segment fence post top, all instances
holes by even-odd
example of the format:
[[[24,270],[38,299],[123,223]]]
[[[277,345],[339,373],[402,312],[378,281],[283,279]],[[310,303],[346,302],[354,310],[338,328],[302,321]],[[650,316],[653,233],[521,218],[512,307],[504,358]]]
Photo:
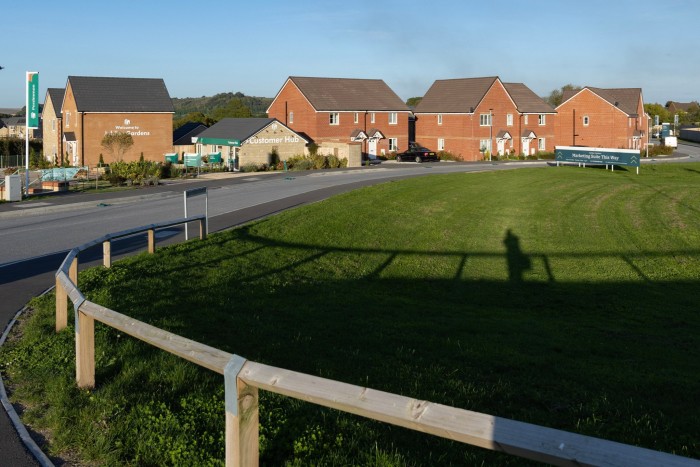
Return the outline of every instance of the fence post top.
[[[237,376],[247,361],[248,360],[238,355],[234,354],[226,365],[224,369],[225,395],[225,407],[226,411],[238,417],[238,401]]]

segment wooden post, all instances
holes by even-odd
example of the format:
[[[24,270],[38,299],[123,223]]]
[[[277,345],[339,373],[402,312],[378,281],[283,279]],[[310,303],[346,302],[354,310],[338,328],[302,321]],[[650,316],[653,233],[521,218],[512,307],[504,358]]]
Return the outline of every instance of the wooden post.
[[[73,259],[70,265],[69,270],[69,277],[70,279],[73,283],[76,288],[78,287],[78,255],[76,255]]]
[[[94,334],[94,319],[82,312],[78,308],[76,311],[77,315],[75,343],[76,347],[76,381],[79,388],[90,388],[95,386],[95,357]]]
[[[105,268],[110,268],[111,266],[111,240],[105,240],[103,243],[103,264]]]
[[[148,253],[153,254],[155,253],[155,229],[149,229],[148,232]]]
[[[55,294],[56,302],[56,324],[55,322],[56,333],[67,327],[68,312],[67,314],[68,297],[66,291],[60,281],[57,275],[56,280]]]
[[[238,403],[238,416],[226,410],[225,447],[225,466],[230,467],[238,467],[259,466],[259,423],[258,400],[258,388],[245,384],[241,379],[237,379]]]
[[[201,219],[200,222],[200,238],[201,240],[205,240],[207,235],[206,228],[206,219]]]

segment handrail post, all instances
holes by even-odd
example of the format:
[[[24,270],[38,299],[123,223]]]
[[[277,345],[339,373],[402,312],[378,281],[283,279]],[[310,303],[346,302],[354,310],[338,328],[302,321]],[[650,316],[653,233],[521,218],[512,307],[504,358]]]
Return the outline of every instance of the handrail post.
[[[69,269],[69,278],[77,289],[78,285],[78,255],[76,254],[71,263]]]
[[[245,383],[238,375],[246,360],[235,354],[224,369],[225,385],[225,405],[226,409],[225,418],[225,466],[230,467],[246,467],[259,466],[259,423],[258,400],[258,388]]]
[[[150,254],[154,254],[155,252],[155,230],[156,229],[152,228],[148,230],[148,253]]]
[[[206,218],[202,219],[200,219],[200,238],[201,240],[205,240],[207,236],[207,230],[206,226],[207,226]]]
[[[67,326],[68,312],[67,313],[68,299],[67,293],[60,280],[59,275],[56,276],[55,298],[56,302],[55,319],[56,320],[55,325],[56,332],[59,332]]]
[[[111,266],[111,239],[108,239],[103,242],[103,264],[105,268],[110,268]]]
[[[79,310],[79,306],[75,306],[76,319],[75,334],[76,356],[76,381],[79,388],[91,388],[95,386],[95,356],[94,333],[94,319]]]

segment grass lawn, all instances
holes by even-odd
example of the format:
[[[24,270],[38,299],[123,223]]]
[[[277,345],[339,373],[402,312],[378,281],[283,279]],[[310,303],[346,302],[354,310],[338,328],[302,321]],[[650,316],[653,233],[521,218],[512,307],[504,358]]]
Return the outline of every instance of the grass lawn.
[[[162,328],[258,362],[462,408],[700,459],[700,377],[700,164],[642,166],[641,176],[631,171],[553,167],[477,174],[438,175],[382,184],[283,213],[245,227],[118,262],[110,269],[96,268],[80,273],[80,287],[90,300]],[[48,452],[105,465],[209,465],[223,462],[223,378],[97,324],[95,391],[75,389],[73,332],[53,333],[53,294],[34,301],[35,311],[22,319],[19,331],[0,351],[0,369],[9,377],[14,399],[25,405],[24,420],[49,438]],[[524,465],[524,460],[336,412],[261,391],[261,465]]]

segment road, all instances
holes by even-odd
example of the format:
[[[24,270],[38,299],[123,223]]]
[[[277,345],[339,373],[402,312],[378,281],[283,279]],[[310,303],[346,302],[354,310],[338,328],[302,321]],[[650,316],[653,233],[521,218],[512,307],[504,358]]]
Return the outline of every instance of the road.
[[[69,249],[108,233],[183,217],[183,192],[188,189],[208,187],[209,231],[214,232],[270,215],[293,207],[318,201],[339,193],[387,181],[432,174],[508,170],[525,167],[547,167],[547,162],[507,163],[386,163],[371,167],[311,172],[277,172],[254,174],[224,174],[221,178],[197,179],[130,191],[95,194],[66,194],[18,203],[0,204],[0,329],[4,329],[16,313],[33,297],[54,285],[54,274]],[[5,412],[0,410],[0,466],[9,465],[21,467],[37,465],[37,461],[25,450]],[[137,249],[144,249],[146,242],[142,237],[117,242],[112,246],[115,258]],[[183,228],[163,230],[157,234],[159,246],[184,239]],[[700,147],[681,144],[678,151],[687,157],[671,159],[675,161],[700,161]],[[204,196],[189,198],[188,207],[190,215],[205,213]],[[99,251],[89,251],[80,256],[82,268],[99,264]],[[644,164],[662,162],[645,159]]]

